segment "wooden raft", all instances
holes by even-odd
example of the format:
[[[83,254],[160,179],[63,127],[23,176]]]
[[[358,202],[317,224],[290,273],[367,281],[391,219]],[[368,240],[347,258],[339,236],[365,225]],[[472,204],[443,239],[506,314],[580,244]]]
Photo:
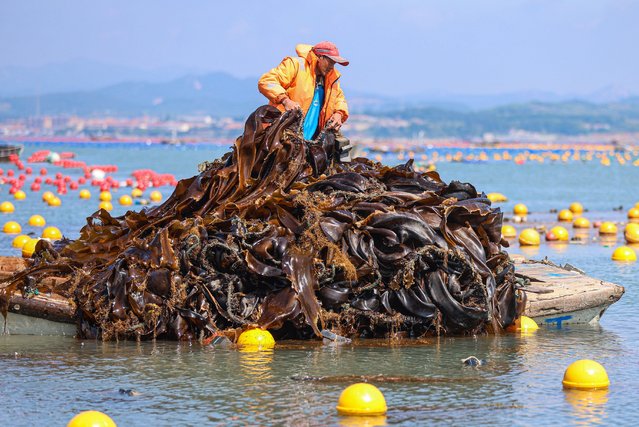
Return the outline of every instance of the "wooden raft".
[[[621,286],[590,277],[575,269],[561,268],[550,263],[527,261],[520,255],[510,255],[515,263],[516,274],[519,278],[528,279],[530,285],[525,287],[527,298],[524,314],[532,318],[540,325],[561,327],[564,323],[596,323],[610,305],[619,300],[626,290]],[[23,297],[19,291],[10,297],[8,312],[17,314],[14,318],[25,321],[31,319],[43,319],[59,324],[74,325],[75,304],[59,295],[42,293],[28,298]],[[21,258],[0,256],[0,281],[27,267],[27,261]],[[47,278],[47,281],[63,281],[63,278]]]
[[[42,293],[26,298],[19,292],[15,292],[11,297],[9,301],[8,312],[26,316],[49,320],[55,322],[74,324],[75,305],[67,299],[54,293]],[[7,279],[14,273],[26,268],[27,262],[25,259],[16,257],[8,257],[0,256],[0,281]],[[52,277],[45,280],[53,283],[66,280],[59,278]],[[0,283],[0,290],[4,285]]]
[[[559,327],[566,323],[596,323],[610,305],[619,300],[625,291],[624,287],[616,284],[587,276],[574,267],[562,268],[551,263],[532,261],[526,261],[522,256],[512,255],[511,257],[515,263],[515,271],[517,276],[529,280],[530,284],[526,293],[527,297],[527,302],[524,314],[536,320],[538,324]]]

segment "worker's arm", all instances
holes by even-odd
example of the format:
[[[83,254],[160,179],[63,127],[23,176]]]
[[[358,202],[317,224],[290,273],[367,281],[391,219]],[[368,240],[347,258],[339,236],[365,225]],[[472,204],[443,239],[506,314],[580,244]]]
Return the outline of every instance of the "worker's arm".
[[[299,69],[299,62],[290,57],[286,57],[279,65],[263,75],[258,82],[258,89],[269,101],[275,104],[279,104],[285,102],[288,98],[286,90],[290,87],[294,80]]]
[[[347,102],[346,102],[344,94],[338,81],[335,94],[335,98],[334,111],[341,114],[341,122],[343,123],[347,120],[349,115]]]
[[[347,120],[348,116],[348,107],[342,90],[338,83],[336,88],[335,95],[334,104],[334,111],[331,116],[327,122],[327,129],[333,129],[339,131],[343,123]]]

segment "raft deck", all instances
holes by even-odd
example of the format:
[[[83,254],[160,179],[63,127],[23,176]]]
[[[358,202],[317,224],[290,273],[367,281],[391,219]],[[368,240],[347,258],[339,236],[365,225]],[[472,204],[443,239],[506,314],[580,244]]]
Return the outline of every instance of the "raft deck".
[[[609,306],[620,299],[626,290],[622,286],[588,276],[577,268],[568,265],[561,267],[548,262],[528,261],[521,256],[511,254],[511,258],[515,263],[515,270],[517,277],[528,280],[531,284],[525,287],[527,298],[527,302],[524,315],[532,318],[541,326],[552,326],[561,328],[563,324],[596,324]]]
[[[527,301],[524,314],[534,319],[540,326],[561,327],[565,324],[596,324],[609,306],[620,299],[625,290],[622,286],[590,277],[573,267],[560,267],[547,262],[529,261],[518,255],[510,255],[515,263],[516,275],[527,283],[526,289]],[[54,294],[40,294],[25,298],[19,292],[11,297],[7,319],[5,333],[31,335],[75,335],[74,305],[71,301]],[[26,261],[20,257],[0,257],[0,281],[10,277],[13,273],[26,267]],[[51,278],[52,282],[61,279]]]

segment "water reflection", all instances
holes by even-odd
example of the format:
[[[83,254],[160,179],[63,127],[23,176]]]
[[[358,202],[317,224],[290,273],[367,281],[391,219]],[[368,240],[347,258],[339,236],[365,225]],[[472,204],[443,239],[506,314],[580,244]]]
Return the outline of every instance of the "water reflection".
[[[565,391],[565,400],[572,406],[572,410],[575,420],[575,425],[593,425],[600,424],[607,418],[606,405],[608,401],[608,390],[578,390],[570,389]]]
[[[535,257],[539,254],[540,250],[539,246],[520,246],[520,251],[526,258],[530,258]]]
[[[258,351],[242,349],[238,350],[240,371],[243,377],[248,380],[247,385],[253,385],[269,381],[273,376],[272,371],[272,367],[274,352],[273,350],[266,350]]]
[[[549,248],[551,253],[554,254],[561,254],[566,252],[569,246],[567,242],[553,242],[548,244],[548,248]]]
[[[339,425],[345,427],[366,427],[387,426],[387,418],[384,414],[379,416],[343,416],[339,417]]]
[[[574,238],[575,238],[586,243],[588,243],[590,239],[590,230],[586,229],[574,229]]]
[[[600,235],[600,237],[599,241],[602,246],[610,246],[616,244],[617,239],[617,235]]]

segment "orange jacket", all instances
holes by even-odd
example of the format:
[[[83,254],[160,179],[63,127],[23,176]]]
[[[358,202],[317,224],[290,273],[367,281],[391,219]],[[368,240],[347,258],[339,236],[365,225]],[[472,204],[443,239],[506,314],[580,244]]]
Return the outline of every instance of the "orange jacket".
[[[285,96],[298,103],[302,108],[305,115],[308,110],[314,95],[316,77],[315,68],[318,57],[312,50],[312,45],[298,44],[296,50],[298,57],[285,57],[279,65],[263,75],[259,80],[258,85],[259,91],[268,98],[270,104],[284,112],[284,108],[280,103]],[[343,122],[348,119],[348,107],[342,90],[339,84],[340,73],[334,69],[325,76],[325,97],[323,106],[320,113],[318,130],[325,126],[327,120],[336,112],[341,112]]]

